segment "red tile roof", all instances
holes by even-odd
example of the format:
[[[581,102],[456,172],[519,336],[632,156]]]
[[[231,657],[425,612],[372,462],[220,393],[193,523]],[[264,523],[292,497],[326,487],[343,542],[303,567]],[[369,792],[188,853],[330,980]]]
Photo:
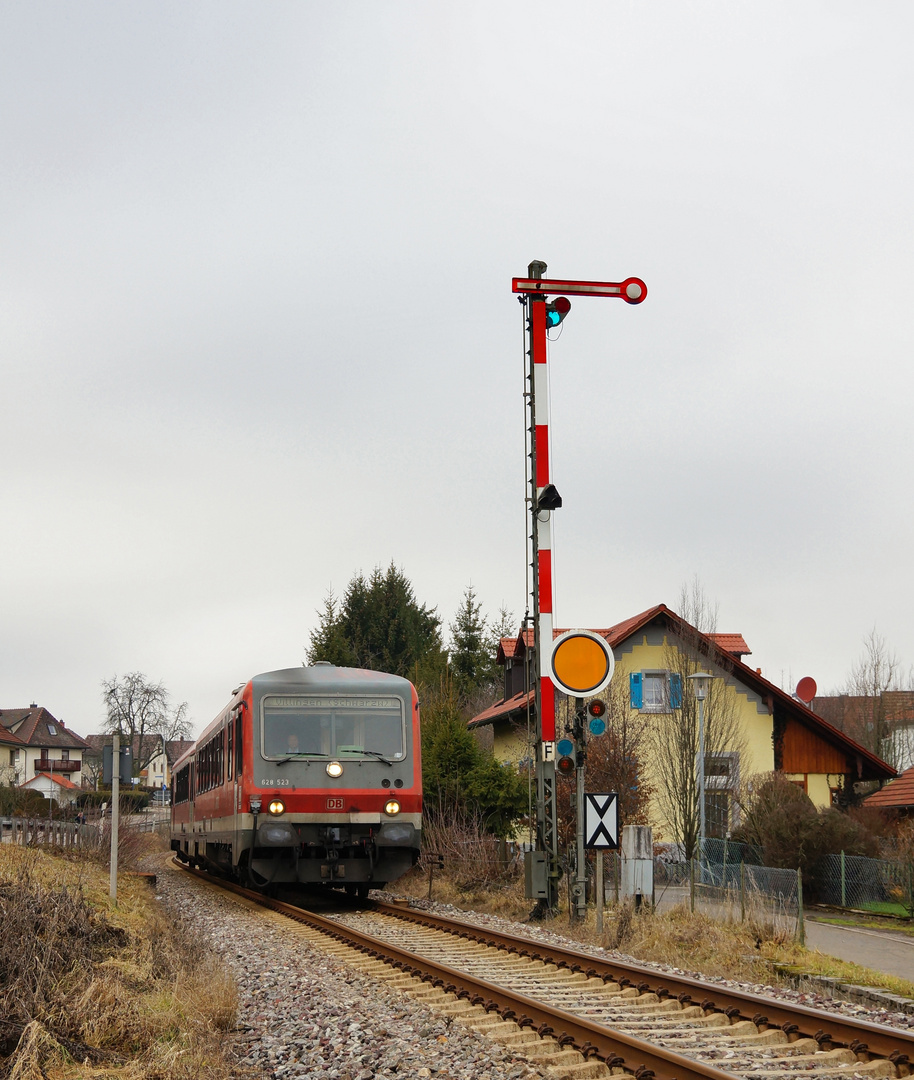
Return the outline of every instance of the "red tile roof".
[[[0,726],[0,743],[8,745],[22,746],[26,744],[16,735],[1,725]]]
[[[866,797],[863,801],[867,806],[886,809],[901,808],[914,808],[914,766],[912,766],[879,790]]]
[[[719,633],[710,633],[708,635],[721,649],[738,657],[746,655],[751,655],[751,651],[741,634]]]
[[[486,710],[472,718],[467,724],[470,729],[487,725],[510,714],[534,706],[534,690],[526,692],[521,692],[504,701],[498,702]]]
[[[20,786],[23,787],[28,787],[36,781],[40,777],[44,777],[50,780],[55,784],[64,789],[81,790],[79,786],[61,775],[44,772],[39,772],[32,778]]]

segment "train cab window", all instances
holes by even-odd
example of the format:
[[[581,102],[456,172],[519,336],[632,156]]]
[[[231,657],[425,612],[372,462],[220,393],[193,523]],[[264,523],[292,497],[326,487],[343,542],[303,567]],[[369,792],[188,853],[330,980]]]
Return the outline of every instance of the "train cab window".
[[[263,757],[282,760],[292,756],[305,759],[310,756],[323,757],[338,755],[373,756],[380,755],[395,760],[405,757],[405,735],[404,710],[400,698],[376,697],[290,696],[266,695],[261,706],[262,725],[261,750]]]

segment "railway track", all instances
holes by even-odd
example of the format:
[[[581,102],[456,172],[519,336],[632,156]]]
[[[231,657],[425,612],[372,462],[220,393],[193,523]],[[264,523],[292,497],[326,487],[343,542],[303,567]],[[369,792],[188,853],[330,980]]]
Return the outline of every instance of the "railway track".
[[[482,928],[401,905],[375,904],[366,910],[327,917],[218,881],[249,902],[268,907],[301,924],[313,943],[457,1021],[512,1047],[557,1076],[598,1077],[628,1072],[643,1080],[723,1080],[734,1077],[763,1080],[789,1076],[894,1078],[910,1076],[914,1051],[914,1033],[704,983],[697,980]],[[188,870],[214,885],[212,876]]]

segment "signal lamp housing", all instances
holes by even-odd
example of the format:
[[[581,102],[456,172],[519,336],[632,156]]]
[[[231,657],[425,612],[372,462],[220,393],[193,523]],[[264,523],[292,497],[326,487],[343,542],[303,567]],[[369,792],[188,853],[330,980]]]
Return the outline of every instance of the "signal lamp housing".
[[[566,297],[560,296],[546,305],[546,325],[548,330],[559,325],[571,310],[571,301]]]
[[[574,757],[567,755],[558,758],[556,762],[556,770],[560,775],[569,776],[575,772],[577,766]]]

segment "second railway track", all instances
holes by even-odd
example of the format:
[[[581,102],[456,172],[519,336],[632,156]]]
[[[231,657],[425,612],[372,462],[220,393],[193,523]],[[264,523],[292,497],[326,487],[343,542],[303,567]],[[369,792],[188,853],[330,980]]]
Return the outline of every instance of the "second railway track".
[[[514,1048],[557,1076],[606,1076],[628,1072],[644,1080],[722,1080],[734,1076],[765,1080],[788,1076],[893,1078],[910,1076],[914,1048],[914,1033],[731,989],[526,938],[495,932],[400,905],[375,904],[367,911],[341,913],[330,918],[232,887],[233,891],[311,927],[317,945],[322,938],[337,956],[453,1019]]]

